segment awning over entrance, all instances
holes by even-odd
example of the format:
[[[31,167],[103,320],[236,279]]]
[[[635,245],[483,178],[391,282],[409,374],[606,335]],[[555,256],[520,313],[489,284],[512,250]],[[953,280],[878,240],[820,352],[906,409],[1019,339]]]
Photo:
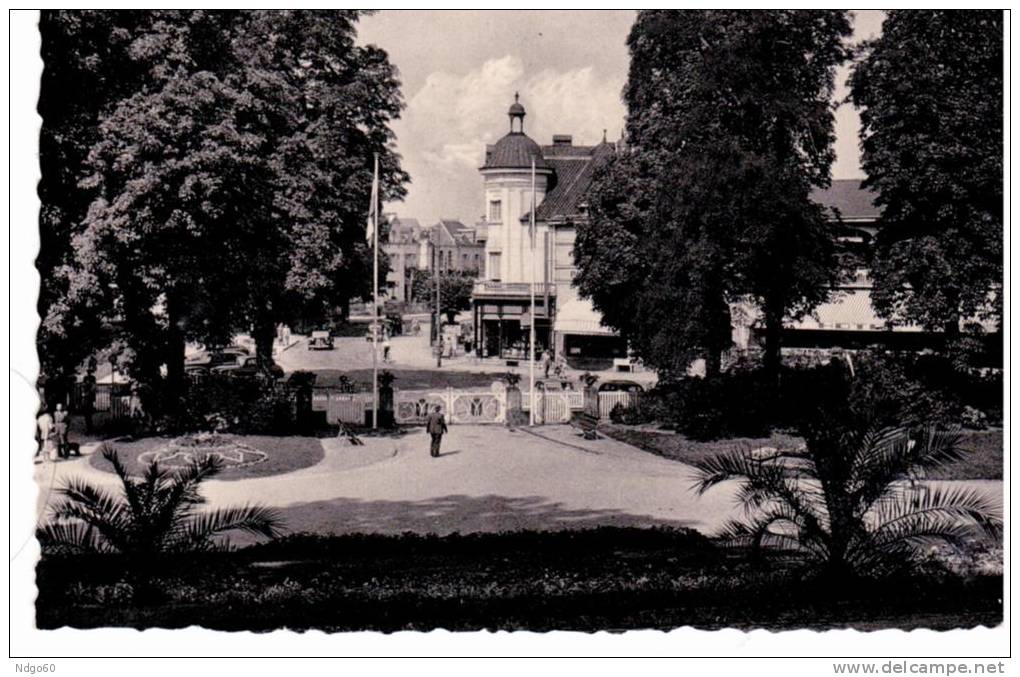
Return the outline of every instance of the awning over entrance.
[[[589,300],[577,298],[567,302],[560,308],[556,314],[554,325],[554,332],[565,334],[601,336],[617,336],[613,330],[601,324],[601,316],[592,306]]]

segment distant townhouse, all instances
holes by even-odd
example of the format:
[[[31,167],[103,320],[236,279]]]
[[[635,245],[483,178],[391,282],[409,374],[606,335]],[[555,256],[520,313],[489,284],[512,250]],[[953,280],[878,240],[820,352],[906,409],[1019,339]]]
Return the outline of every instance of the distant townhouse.
[[[381,248],[388,258],[390,267],[386,280],[386,290],[389,300],[412,302],[412,279],[414,270],[433,271],[437,266],[440,272],[456,271],[476,274],[483,266],[484,243],[476,240],[475,229],[453,219],[442,219],[431,227],[422,227],[418,219],[399,217],[394,214],[387,214],[388,235]]]

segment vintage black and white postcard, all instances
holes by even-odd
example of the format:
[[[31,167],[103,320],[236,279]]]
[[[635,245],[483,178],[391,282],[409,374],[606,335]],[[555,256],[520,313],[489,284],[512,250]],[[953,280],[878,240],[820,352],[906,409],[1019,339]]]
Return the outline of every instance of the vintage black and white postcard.
[[[685,637],[716,637],[706,631],[951,630],[944,650],[994,653],[1004,622],[1004,451],[1006,447],[1005,105],[1008,16],[1002,10],[678,9],[626,10],[53,10],[22,20],[41,70],[33,76],[38,175],[23,167],[39,209],[17,224],[39,239],[20,264],[38,277],[11,282],[31,307],[23,325],[39,367],[21,367],[13,429],[36,432],[12,448],[12,483],[38,490],[25,534],[12,527],[12,557],[33,559],[35,633],[192,628],[344,638],[350,633],[686,631]]]

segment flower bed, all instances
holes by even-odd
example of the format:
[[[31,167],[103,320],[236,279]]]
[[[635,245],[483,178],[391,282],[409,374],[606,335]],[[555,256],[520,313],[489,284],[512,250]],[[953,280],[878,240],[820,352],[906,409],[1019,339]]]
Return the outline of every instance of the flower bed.
[[[163,467],[171,468],[180,467],[207,454],[219,455],[224,462],[224,470],[216,479],[232,480],[276,475],[315,465],[322,460],[324,453],[320,439],[312,437],[298,437],[244,436],[213,433],[201,433],[170,438],[154,437],[135,440],[116,440],[109,442],[116,450],[130,472],[139,475],[150,461],[155,460]],[[93,454],[90,459],[92,466],[104,471],[113,472],[109,463],[98,454]]]

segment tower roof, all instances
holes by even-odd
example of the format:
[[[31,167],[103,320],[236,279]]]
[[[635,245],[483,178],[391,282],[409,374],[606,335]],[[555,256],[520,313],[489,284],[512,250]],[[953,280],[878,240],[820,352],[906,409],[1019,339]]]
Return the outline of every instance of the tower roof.
[[[524,106],[519,103],[519,93],[515,91],[515,100],[508,110],[508,114],[511,118],[516,117],[523,118],[526,114]]]
[[[548,165],[543,156],[542,148],[533,140],[522,132],[511,132],[500,139],[496,144],[487,147],[485,162],[482,169],[508,168],[523,169],[530,169],[533,157],[537,169],[548,169]]]

